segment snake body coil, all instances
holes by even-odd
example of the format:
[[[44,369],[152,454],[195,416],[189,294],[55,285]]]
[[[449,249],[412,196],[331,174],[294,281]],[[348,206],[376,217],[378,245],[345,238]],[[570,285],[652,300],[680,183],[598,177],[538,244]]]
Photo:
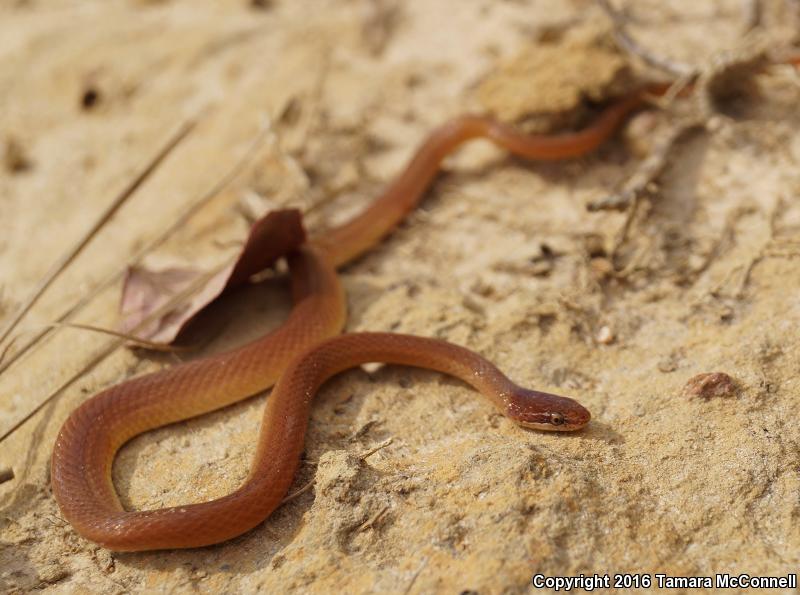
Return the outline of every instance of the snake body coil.
[[[491,399],[503,413],[524,427],[567,432],[581,428],[591,419],[588,411],[572,399],[524,389],[512,383],[498,369],[474,352],[441,341],[393,334],[355,334],[332,338],[345,326],[346,302],[334,269],[361,255],[388,234],[418,203],[448,154],[470,139],[485,138],[519,156],[530,159],[562,159],[589,153],[611,135],[625,116],[641,105],[649,88],[633,93],[608,107],[591,126],[579,132],[548,136],[528,136],[487,117],[467,116],[451,121],[431,134],[402,173],[371,206],[353,220],[318,237],[289,258],[295,305],[287,321],[279,329],[243,347],[131,380],[105,390],[78,407],[64,423],[54,447],[51,472],[53,491],[64,516],[81,535],[110,549],[124,551],[195,547],[227,540],[259,524],[280,504],[293,480],[302,451],[312,398],[320,384],[332,375],[363,362],[378,361],[430,368],[459,377]],[[225,497],[203,503],[146,511],[124,511],[111,481],[111,468],[117,450],[134,436],[157,427],[206,413],[250,396],[277,383],[267,402],[256,455],[247,479],[239,489]]]

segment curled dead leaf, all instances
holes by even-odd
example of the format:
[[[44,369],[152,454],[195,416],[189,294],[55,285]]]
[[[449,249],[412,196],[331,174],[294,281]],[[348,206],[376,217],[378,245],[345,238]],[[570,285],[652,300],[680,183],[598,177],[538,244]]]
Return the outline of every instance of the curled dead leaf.
[[[279,258],[296,249],[306,240],[300,211],[293,209],[271,211],[253,224],[247,240],[235,261],[214,274],[194,268],[169,268],[155,271],[141,266],[129,268],[124,283],[120,307],[121,319],[121,331],[143,340],[167,344],[172,342],[195,316],[224,292],[245,283],[254,275],[273,265]],[[169,308],[169,302],[198,283],[202,286],[185,300]]]

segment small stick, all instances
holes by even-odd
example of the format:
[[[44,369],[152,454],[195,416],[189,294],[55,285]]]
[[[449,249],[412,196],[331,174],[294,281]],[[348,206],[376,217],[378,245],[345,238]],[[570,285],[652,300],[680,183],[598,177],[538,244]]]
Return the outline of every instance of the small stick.
[[[393,437],[391,437],[386,440],[370,449],[361,454],[359,457],[362,461],[364,460],[376,452],[390,445],[393,441]]]
[[[110,274],[56,320],[57,324],[66,322],[82,310],[100,293],[121,279],[128,267],[136,265],[150,252],[166,242],[173,233],[180,228],[198,211],[233,182],[263,143],[271,130],[269,122],[262,127],[242,157],[212,188],[186,207],[172,224],[156,237],[144,246],[120,269]],[[0,375],[27,352],[53,331],[56,327],[50,327],[44,329],[12,355],[8,360],[4,362],[5,356],[10,344],[6,348],[0,358]]]
[[[89,331],[108,335],[124,339],[128,342],[133,344],[153,351],[168,352],[190,351],[193,347],[185,346],[176,346],[168,344],[146,340],[138,337],[111,329],[86,324],[74,323],[53,323],[47,326],[53,328],[70,328]]]
[[[428,562],[428,558],[425,557],[411,578],[404,592],[404,595],[407,595],[411,590],[418,577],[424,569]]]
[[[776,203],[769,220],[770,232],[770,236],[757,255],[751,259],[749,263],[746,267],[743,275],[740,281],[738,290],[735,292],[734,297],[738,298],[742,297],[750,281],[753,271],[758,264],[768,257],[775,255],[769,253],[769,249],[774,246],[775,238],[778,231],[778,223],[779,217],[784,208],[784,199],[780,198]],[[778,254],[778,256],[787,256]],[[791,251],[788,255],[792,255]]]
[[[151,175],[180,142],[186,137],[196,124],[196,120],[189,120],[183,124],[145,167],[112,202],[104,211],[94,224],[74,246],[60,259],[53,266],[40,281],[33,291],[13,316],[0,334],[0,343],[3,342],[51,284],[57,278],[122,206],[127,200]]]
[[[647,64],[677,78],[691,76],[696,71],[691,65],[658,55],[638,43],[626,30],[626,18],[613,7],[608,0],[596,0],[597,5],[602,9],[611,20],[613,25],[613,33],[616,41],[620,47],[629,53],[638,57]]]
[[[301,495],[309,490],[315,483],[315,479],[313,479],[306,484],[295,492],[291,494],[286,497],[281,501],[281,505],[285,504],[295,499]]]
[[[744,27],[745,33],[760,26],[762,18],[762,8],[760,0],[742,0],[742,12],[744,19]]]
[[[384,505],[380,510],[361,525],[356,529],[356,532],[361,532],[373,526],[376,522],[382,518],[389,509],[389,505]]]
[[[53,391],[41,402],[14,424],[4,433],[0,437],[0,444],[50,402],[61,394],[68,388],[126,342],[128,338],[115,338],[98,351],[95,355],[84,367]],[[131,332],[135,332],[168,311],[194,292],[200,289],[211,277],[231,263],[227,262],[204,275],[200,275],[189,287],[177,294],[160,308],[156,310],[138,324]]]
[[[704,122],[699,119],[691,119],[670,128],[662,138],[658,140],[653,150],[641,163],[635,172],[624,185],[623,189],[619,192],[588,203],[586,207],[588,211],[593,212],[604,210],[615,210],[622,211],[627,209],[639,198],[653,189],[656,179],[663,171],[666,166],[670,153],[676,142],[689,132],[703,126]]]
[[[609,0],[595,0],[597,4],[612,21],[615,40],[620,47],[628,53],[637,57],[650,66],[660,70],[677,78],[684,78],[691,80],[697,76],[698,70],[689,64],[659,55],[643,46],[633,38],[627,30],[626,18],[612,6]],[[741,0],[741,8],[744,32],[748,33],[760,26],[762,17],[762,8],[760,0]]]

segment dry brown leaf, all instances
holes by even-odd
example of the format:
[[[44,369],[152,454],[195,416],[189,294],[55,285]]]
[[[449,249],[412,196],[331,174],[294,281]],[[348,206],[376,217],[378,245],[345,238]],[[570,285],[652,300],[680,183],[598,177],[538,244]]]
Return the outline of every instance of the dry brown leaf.
[[[211,274],[200,290],[191,297],[140,328],[136,328],[176,296],[209,272],[193,268],[169,268],[161,270],[152,270],[142,266],[129,268],[124,282],[120,310],[122,319],[120,325],[122,332],[147,341],[169,344],[176,338],[193,317],[225,291],[245,283],[255,274],[271,266],[282,256],[298,248],[306,239],[300,211],[293,209],[271,211],[253,224],[249,236],[237,259],[215,274]]]

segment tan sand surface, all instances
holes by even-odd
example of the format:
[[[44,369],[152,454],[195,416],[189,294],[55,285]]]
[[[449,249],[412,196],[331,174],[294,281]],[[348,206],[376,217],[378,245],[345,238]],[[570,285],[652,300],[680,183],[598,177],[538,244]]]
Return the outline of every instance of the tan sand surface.
[[[800,127],[798,78],[787,68],[774,68],[715,118],[711,127],[680,140],[653,196],[642,202],[615,257],[611,256],[627,214],[587,211],[586,204],[612,191],[637,170],[651,128],[667,125],[669,115],[639,116],[623,135],[586,159],[531,165],[477,142],[454,156],[421,207],[390,239],[341,273],[351,309],[347,330],[387,330],[444,338],[485,354],[519,383],[576,397],[594,413],[589,428],[571,436],[518,429],[465,385],[431,372],[396,368],[353,370],[325,386],[313,411],[303,468],[292,489],[316,483],[257,528],[233,541],[197,550],[115,555],[82,539],[61,519],[49,485],[49,457],[57,430],[72,409],[103,387],[191,356],[145,354],[117,348],[0,444],[0,470],[13,469],[14,479],[0,484],[0,592],[252,592],[529,593],[531,575],[630,572],[706,575],[724,571],[777,576],[795,571],[800,563],[800,366]],[[602,12],[586,0],[300,0],[138,1],[1,0],[0,10],[0,319],[10,316],[59,256],[67,251],[174,130],[193,117],[198,125],[56,282],[18,328],[22,342],[123,266],[241,160],[261,130],[267,129],[243,172],[146,258],[147,264],[213,266],[229,257],[246,234],[249,218],[275,206],[326,204],[309,216],[313,228],[344,219],[370,201],[432,127],[464,111],[489,109],[531,128],[570,126],[588,117],[583,99],[603,100],[638,77],[609,41]],[[124,505],[144,510],[226,495],[242,481],[255,447],[264,394],[224,410],[135,438],[121,450],[112,473]],[[628,6],[637,37],[655,50],[699,65],[740,41],[740,1],[643,1]],[[0,375],[0,434],[82,369],[114,339],[82,330],[60,328]],[[285,284],[275,281],[238,292],[211,309],[196,337],[204,354],[240,343],[278,325],[291,307]],[[102,290],[74,321],[112,328],[117,322],[120,281]],[[735,381],[735,390],[709,399],[683,392],[690,377],[722,371]],[[764,29],[778,40],[791,23],[790,2],[766,2]],[[361,454],[392,439],[366,459]]]

